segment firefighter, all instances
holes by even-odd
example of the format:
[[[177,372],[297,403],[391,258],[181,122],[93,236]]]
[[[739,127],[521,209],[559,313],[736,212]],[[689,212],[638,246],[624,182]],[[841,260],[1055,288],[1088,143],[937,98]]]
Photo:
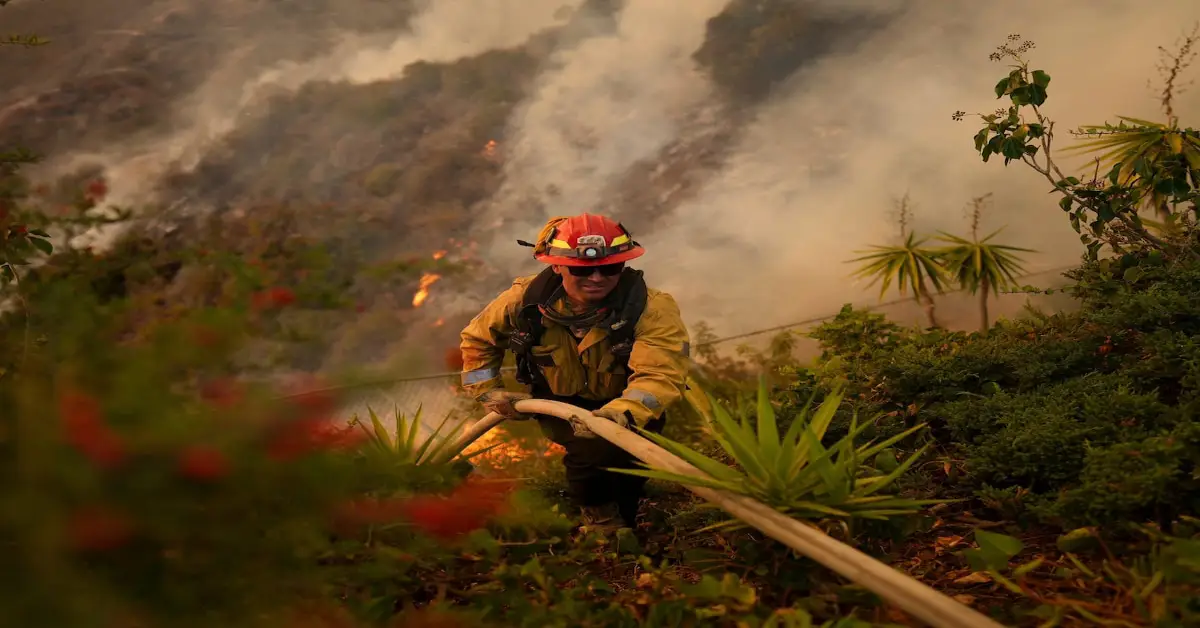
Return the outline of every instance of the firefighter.
[[[619,223],[605,217],[585,213],[577,216],[553,218],[544,225],[535,243],[518,242],[533,249],[534,259],[549,265],[540,274],[518,278],[461,331],[462,386],[488,409],[511,419],[526,419],[512,406],[514,401],[531,398],[555,400],[578,406],[619,425],[661,433],[669,409],[683,397],[689,365],[689,337],[673,296],[647,287],[641,272],[626,267],[625,263],[643,255],[644,250]],[[634,528],[646,479],[604,470],[608,468],[637,468],[637,459],[578,424],[552,417],[535,415],[543,434],[566,450],[563,460],[571,498],[581,510],[583,525],[593,529]],[[507,348],[516,356],[517,380],[529,387],[529,393],[504,391],[499,371]]]

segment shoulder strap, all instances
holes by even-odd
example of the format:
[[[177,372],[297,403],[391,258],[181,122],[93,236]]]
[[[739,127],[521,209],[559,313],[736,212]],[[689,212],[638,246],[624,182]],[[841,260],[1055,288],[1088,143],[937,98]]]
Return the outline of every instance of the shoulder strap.
[[[641,270],[626,269],[616,289],[615,302],[621,305],[609,327],[609,335],[612,353],[627,370],[629,358],[635,338],[636,325],[646,307],[648,300],[648,289]]]
[[[544,330],[539,305],[551,297],[561,285],[561,278],[548,266],[532,280],[525,290],[514,321],[515,332],[509,337],[509,348],[514,354],[517,368],[516,379],[523,384],[536,387],[544,386],[545,382],[540,370],[534,362],[532,350],[540,341]]]

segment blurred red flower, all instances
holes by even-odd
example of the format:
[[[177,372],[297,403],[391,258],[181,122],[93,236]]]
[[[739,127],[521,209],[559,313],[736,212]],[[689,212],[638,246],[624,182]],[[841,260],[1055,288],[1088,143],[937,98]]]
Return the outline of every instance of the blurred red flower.
[[[447,496],[433,495],[422,495],[391,500],[358,500],[344,504],[337,512],[337,518],[344,524],[383,524],[400,519],[406,519],[422,532],[441,540],[452,540],[484,527],[487,521],[504,512],[507,507],[512,484],[483,483],[467,480]]]
[[[402,512],[414,525],[425,533],[443,540],[451,540],[483,527],[489,519],[502,513],[507,507],[509,492],[503,485],[468,480],[455,489],[448,497],[425,495],[412,498],[403,505]]]
[[[59,396],[59,413],[67,441],[97,466],[105,469],[118,467],[126,458],[126,449],[122,440],[104,421],[100,404],[94,397],[74,391],[67,391]]]
[[[181,453],[178,464],[179,472],[185,477],[196,480],[205,481],[215,481],[228,476],[231,466],[229,459],[223,452],[210,446],[200,445],[194,445],[187,448]]]
[[[360,524],[385,523],[404,518],[423,532],[440,540],[450,541],[484,527],[488,520],[504,512],[507,507],[511,484],[484,483],[469,480],[458,487],[447,496],[427,495],[385,500],[362,499],[346,503],[337,511],[338,519],[344,523]]]
[[[295,302],[296,297],[293,291],[285,287],[277,287],[279,286],[255,293],[252,297],[251,305],[254,310],[261,310],[285,307]]]
[[[95,179],[88,184],[86,188],[86,195],[90,200],[97,201],[103,200],[107,196],[109,189],[107,183],[102,179]]]
[[[292,396],[290,400],[291,410],[295,416],[301,419],[328,419],[338,409],[338,398],[330,390],[310,390]],[[322,385],[318,383],[313,385]]]
[[[204,383],[200,389],[200,397],[205,401],[219,408],[226,409],[236,406],[244,397],[244,389],[238,381],[230,378],[219,378]]]
[[[366,440],[367,436],[362,430],[355,427],[335,425],[330,419],[322,417],[307,417],[288,421],[275,426],[275,432],[266,445],[268,458],[282,462],[290,461],[312,452],[326,450],[349,450],[355,448]]]

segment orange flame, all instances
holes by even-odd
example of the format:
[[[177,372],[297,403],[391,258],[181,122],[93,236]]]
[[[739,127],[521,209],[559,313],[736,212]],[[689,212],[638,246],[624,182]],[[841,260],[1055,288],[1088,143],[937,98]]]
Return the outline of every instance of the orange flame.
[[[444,325],[445,324],[445,320],[443,318],[439,318],[434,322],[433,326],[436,327],[440,327]]]
[[[497,142],[494,140],[489,140],[486,144],[482,151],[482,155],[486,157],[495,157],[498,146]]]
[[[501,466],[506,463],[511,463],[538,457],[548,458],[565,454],[565,450],[555,443],[551,443],[542,451],[525,447],[515,442],[503,442],[503,434],[497,429],[484,434],[471,445],[464,453],[470,453],[490,447],[498,442],[502,443],[486,452],[473,457],[473,461],[485,461],[493,465]]]
[[[447,254],[447,250],[441,250],[434,252],[432,256],[434,260],[439,260],[443,258]]]
[[[429,295],[429,288],[442,277],[434,273],[424,273],[420,280],[419,287],[412,300],[413,307],[420,307],[427,299]]]

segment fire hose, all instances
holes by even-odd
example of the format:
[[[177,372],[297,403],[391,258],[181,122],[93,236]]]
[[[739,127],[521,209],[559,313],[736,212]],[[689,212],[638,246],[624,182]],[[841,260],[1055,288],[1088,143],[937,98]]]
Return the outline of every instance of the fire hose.
[[[726,491],[697,486],[686,486],[687,489],[769,536],[848,579],[868,589],[915,617],[936,628],[1003,628],[1000,624],[975,610],[859,551],[834,539],[812,525],[792,518],[768,506],[747,497]],[[514,407],[522,413],[545,415],[584,423],[592,432],[633,455],[651,467],[698,478],[709,478],[704,472],[632,431],[570,404],[547,400],[530,399],[515,402]],[[452,451],[461,451],[504,420],[500,414],[490,413],[464,430],[458,438]]]

